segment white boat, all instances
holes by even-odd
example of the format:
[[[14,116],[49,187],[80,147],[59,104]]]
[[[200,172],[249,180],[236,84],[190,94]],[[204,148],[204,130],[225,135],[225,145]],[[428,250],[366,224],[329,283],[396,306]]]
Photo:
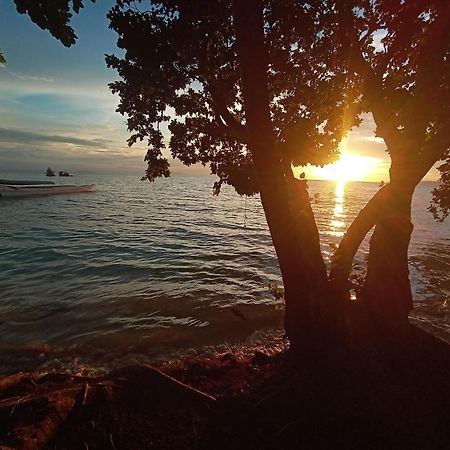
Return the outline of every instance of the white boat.
[[[28,184],[31,182],[15,182],[8,180],[4,181],[0,180],[0,197],[7,198],[11,198],[46,195],[88,192],[92,192],[96,184],[76,185],[61,185],[38,182],[32,182],[36,184]]]

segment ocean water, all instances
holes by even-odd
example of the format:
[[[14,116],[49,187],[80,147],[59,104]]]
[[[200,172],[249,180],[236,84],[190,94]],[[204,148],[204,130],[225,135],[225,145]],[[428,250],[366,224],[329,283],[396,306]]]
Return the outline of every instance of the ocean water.
[[[213,177],[189,178],[175,177],[147,184],[132,176],[78,176],[74,178],[54,180],[63,183],[96,183],[96,192],[0,201],[0,373],[9,373],[17,370],[99,368],[108,368],[125,362],[150,361],[176,354],[194,354],[200,346],[221,344],[248,339],[260,339],[260,330],[282,327],[282,313],[267,288],[268,284],[281,284],[279,271],[261,206],[257,197],[244,199],[226,186],[218,197],[212,195]],[[413,207],[414,230],[410,251],[411,280],[416,304],[412,317],[444,335],[449,333],[447,301],[450,295],[450,222],[436,223],[426,210],[434,183],[422,183],[416,190]],[[333,243],[337,243],[351,220],[378,188],[377,184],[350,182],[345,184],[310,181],[310,194],[320,193],[314,205],[324,255],[329,263]],[[358,252],[355,263],[363,265],[368,249],[368,238]]]

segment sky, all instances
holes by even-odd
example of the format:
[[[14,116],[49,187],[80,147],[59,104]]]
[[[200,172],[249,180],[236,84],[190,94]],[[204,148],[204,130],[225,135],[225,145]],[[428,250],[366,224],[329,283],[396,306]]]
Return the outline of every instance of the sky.
[[[43,171],[50,165],[53,169],[78,173],[143,174],[145,167],[143,160],[145,149],[142,144],[128,149],[126,141],[129,136],[126,127],[125,118],[115,111],[119,99],[110,93],[107,84],[119,78],[115,71],[107,68],[103,58],[105,53],[117,53],[115,32],[108,29],[107,13],[114,0],[101,0],[94,4],[87,2],[84,9],[72,19],[72,24],[78,37],[77,44],[67,49],[50,35],[33,24],[28,16],[17,14],[12,0],[0,0],[0,47],[8,63],[0,67],[0,173]],[[345,172],[354,178],[373,181],[388,180],[388,162],[383,141],[374,136],[374,123],[367,114],[361,126],[352,131],[340,148],[348,157],[340,167],[329,167],[322,170],[311,167],[304,168],[308,178],[339,178]],[[184,168],[180,162],[172,162],[171,167],[173,175],[206,175],[210,172],[202,167]],[[434,171],[426,178],[437,179]]]
[[[8,62],[0,68],[0,173],[43,171],[49,166],[55,169],[78,173],[113,173],[143,175],[146,165],[143,159],[145,151],[144,145],[128,148],[126,141],[129,136],[125,123],[126,118],[114,111],[118,104],[118,97],[111,95],[107,85],[118,78],[116,72],[107,68],[104,59],[104,53],[117,53],[115,32],[109,30],[106,15],[114,0],[101,0],[94,4],[87,2],[80,14],[74,16],[72,23],[78,38],[76,45],[66,48],[49,34],[32,23],[28,16],[17,14],[12,0],[0,0],[0,48]],[[187,170],[179,163],[172,166],[173,174],[182,174]],[[189,173],[197,174],[196,168]]]

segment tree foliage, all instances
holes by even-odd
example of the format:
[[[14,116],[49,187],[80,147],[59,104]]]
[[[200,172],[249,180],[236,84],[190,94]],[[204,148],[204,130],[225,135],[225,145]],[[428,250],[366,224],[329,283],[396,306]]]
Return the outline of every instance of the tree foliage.
[[[396,175],[400,175],[402,183],[407,180],[416,185],[438,160],[447,160],[441,167],[443,186],[435,191],[435,204],[430,208],[437,216],[437,210],[448,204],[448,158],[450,146],[450,92],[449,88],[450,76],[449,58],[450,54],[450,3],[437,0],[391,1],[343,1],[340,6],[347,16],[352,67],[364,80],[367,109],[372,112],[377,126],[376,133],[385,141],[392,160],[391,181],[395,181]]]
[[[80,10],[84,7],[83,0],[14,0],[17,10],[21,14],[27,14],[34,23],[44,30],[47,30],[66,47],[70,47],[71,45],[75,44],[77,37],[73,29],[69,24],[74,14],[78,14]],[[94,4],[96,0],[91,0]]]
[[[169,148],[172,156],[187,165],[196,163],[209,164],[212,172],[220,177],[216,189],[224,182],[233,185],[239,193],[252,194],[259,190],[248,145],[243,108],[240,74],[237,60],[235,31],[233,25],[231,1],[179,0],[137,1],[119,1],[109,14],[111,26],[119,35],[118,46],[126,51],[123,59],[113,55],[107,56],[107,64],[117,70],[122,80],[111,84],[112,91],[119,94],[121,101],[118,111],[128,116],[128,129],[133,132],[128,144],[148,138],[148,180],[167,174],[168,162],[163,151],[166,146],[161,128],[166,125],[170,135]],[[349,78],[344,56],[345,50],[340,39],[338,17],[331,1],[316,1],[275,0],[264,2],[264,28],[269,55],[268,68],[271,116],[277,144],[285,165],[324,164],[333,161],[337,155],[337,146],[346,130],[357,121],[354,97],[356,87]]]
[[[438,187],[433,190],[433,197],[432,202],[429,209],[435,219],[442,222],[444,220],[449,216],[450,212],[450,155],[448,151],[443,163],[437,168],[441,173],[439,181],[440,183]]]

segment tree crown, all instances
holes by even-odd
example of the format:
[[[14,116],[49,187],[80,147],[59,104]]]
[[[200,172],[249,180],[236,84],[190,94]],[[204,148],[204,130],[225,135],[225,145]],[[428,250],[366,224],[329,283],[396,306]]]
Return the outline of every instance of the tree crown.
[[[196,163],[209,164],[212,172],[223,182],[233,185],[239,193],[251,194],[259,190],[253,175],[252,156],[248,149],[239,70],[236,53],[236,41],[230,0],[207,1],[161,0],[151,2],[120,0],[109,14],[111,26],[119,35],[118,46],[126,51],[123,59],[113,55],[107,56],[107,64],[117,70],[122,80],[111,84],[112,91],[120,96],[119,112],[128,116],[128,129],[134,133],[129,140],[129,144],[148,139],[149,147],[146,158],[148,163],[147,178],[153,181],[157,176],[169,176],[168,162],[162,152],[165,147],[163,127],[171,134],[168,146],[173,157],[188,165]],[[348,73],[344,44],[340,37],[339,18],[333,1],[318,1],[274,0],[264,2],[264,32],[269,55],[268,69],[271,115],[275,140],[281,151],[284,163],[298,165],[309,163],[323,165],[336,159],[338,145],[344,132],[357,122],[355,104],[356,82]]]

